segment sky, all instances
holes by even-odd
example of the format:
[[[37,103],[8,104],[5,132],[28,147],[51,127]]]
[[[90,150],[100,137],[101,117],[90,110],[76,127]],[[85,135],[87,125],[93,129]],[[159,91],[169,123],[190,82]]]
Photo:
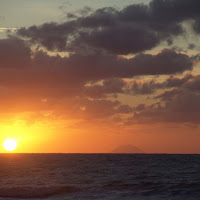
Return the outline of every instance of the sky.
[[[139,148],[148,153],[200,153],[200,126],[200,66],[199,62],[200,8],[200,0],[194,0],[83,0],[57,0],[0,0],[0,134],[0,144],[7,138],[13,138],[18,142],[17,153],[108,153],[118,146],[130,144]],[[0,152],[5,152],[2,146]]]

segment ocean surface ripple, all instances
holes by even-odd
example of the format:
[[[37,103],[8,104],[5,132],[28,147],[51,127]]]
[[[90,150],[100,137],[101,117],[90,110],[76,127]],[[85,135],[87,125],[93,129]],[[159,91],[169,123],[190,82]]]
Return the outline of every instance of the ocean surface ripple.
[[[172,200],[200,200],[200,155],[193,155],[141,154],[0,154],[0,199],[15,200],[24,199],[73,200],[90,200],[94,199],[111,200],[125,199],[130,200],[157,200],[161,199]]]

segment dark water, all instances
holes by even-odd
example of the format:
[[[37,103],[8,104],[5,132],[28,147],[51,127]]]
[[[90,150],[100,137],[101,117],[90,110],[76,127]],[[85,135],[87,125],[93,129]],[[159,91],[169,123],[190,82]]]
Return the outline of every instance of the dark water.
[[[10,155],[2,154],[0,157],[0,199],[45,199],[88,200],[93,199],[116,200],[120,199],[143,200],[155,200],[159,199],[176,200],[200,200],[200,155],[161,155],[107,154],[8,154]]]

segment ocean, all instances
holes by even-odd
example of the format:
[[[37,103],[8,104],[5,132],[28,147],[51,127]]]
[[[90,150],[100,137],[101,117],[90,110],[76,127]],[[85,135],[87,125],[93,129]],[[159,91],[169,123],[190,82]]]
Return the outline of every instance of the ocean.
[[[173,200],[200,200],[200,155],[194,155],[136,154],[0,154],[0,199],[14,200],[21,199],[25,199],[66,200],[91,200],[95,199],[100,200],[156,200],[162,199]]]

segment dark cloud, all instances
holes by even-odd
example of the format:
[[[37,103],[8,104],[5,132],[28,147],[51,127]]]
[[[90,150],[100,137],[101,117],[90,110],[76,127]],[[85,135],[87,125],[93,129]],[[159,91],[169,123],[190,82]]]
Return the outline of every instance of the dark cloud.
[[[146,54],[139,54],[131,59],[119,58],[114,56],[108,55],[99,54],[89,55],[85,56],[78,54],[73,55],[68,58],[62,58],[58,56],[56,57],[52,57],[40,52],[34,57],[33,62],[36,66],[41,66],[40,71],[48,69],[48,73],[54,75],[54,76],[59,75],[67,80],[82,82],[95,81],[104,79],[117,78],[130,78],[134,76],[141,75],[150,75],[169,74],[180,73],[186,70],[192,70],[193,64],[190,59],[187,55],[175,52],[171,50],[166,49],[156,55]],[[59,82],[63,79],[59,80]]]
[[[196,45],[192,43],[188,44],[188,49],[192,49],[191,50],[196,48]]]
[[[105,98],[108,94],[116,98],[118,93],[137,94],[146,94],[158,88],[158,83],[153,82],[146,84],[136,86],[136,81],[134,87],[130,88],[121,78],[131,78],[140,75],[148,75],[169,74],[180,73],[186,70],[191,70],[193,66],[191,60],[187,55],[179,53],[166,49],[156,55],[146,54],[139,54],[130,59],[120,58],[116,56],[99,53],[91,55],[72,54],[69,57],[51,56],[46,53],[41,51],[37,51],[31,54],[31,50],[24,41],[16,38],[8,38],[6,39],[0,40],[1,63],[0,72],[0,86],[6,88],[1,92],[8,98],[14,98],[20,93],[31,97],[46,98],[60,98],[66,96],[72,97],[84,95],[94,98]],[[95,84],[84,86],[88,83],[92,83],[98,81],[102,81],[102,85]],[[9,59],[11,55],[12,59]]]
[[[161,82],[162,83],[159,83],[154,80],[152,80],[148,82],[132,80],[130,81],[124,81],[121,79],[107,79],[109,80],[105,80],[102,85],[97,84],[89,86],[84,87],[84,95],[86,95],[92,98],[104,98],[110,95],[113,97],[117,98],[117,94],[139,95],[144,95],[153,94],[158,89],[164,89],[165,87],[165,83]]]
[[[181,72],[185,71],[185,68],[190,69],[192,69],[192,63],[187,55],[179,53],[174,52],[173,50],[166,49],[156,55],[142,54],[137,55],[134,59],[139,69],[140,73],[156,75],[161,74],[169,74],[174,73]],[[150,67],[146,68],[147,64],[148,66],[152,66],[152,68]],[[151,72],[155,71],[154,72],[154,73]],[[149,70],[149,74],[148,72]]]
[[[181,90],[177,89],[172,89],[174,90],[166,91],[165,91],[159,95],[154,98],[156,99],[160,99],[165,102],[168,102],[172,100],[174,96],[175,98],[175,96],[180,94],[183,92]]]
[[[193,26],[195,31],[195,32],[199,34],[200,32],[200,20],[198,19],[196,19]]]
[[[71,72],[72,74],[76,74],[76,77],[79,76],[79,79],[84,78],[88,81],[95,81],[103,79],[110,79],[103,82],[103,85],[96,85],[85,87],[85,93],[91,97],[95,98],[100,98],[106,95],[106,94],[117,93],[149,94],[160,88],[165,88],[165,84],[169,88],[172,81],[168,80],[168,83],[157,83],[153,81],[147,83],[143,83],[135,81],[129,85],[127,85],[121,80],[115,78],[130,78],[139,75],[150,75],[167,74],[171,74],[185,71],[187,69],[192,69],[192,63],[189,57],[184,54],[178,54],[174,51],[165,49],[157,55],[143,54],[139,54],[132,59],[128,59],[118,58],[111,56],[100,55],[90,56],[81,56],[76,55],[69,58],[69,65],[74,66]],[[82,71],[80,71],[80,65]]]
[[[0,42],[0,68],[19,68],[30,67],[30,61],[31,51],[29,47],[27,46],[23,40],[20,40],[16,38],[8,38],[6,39],[1,39]]]
[[[164,88],[169,88],[173,87],[184,90],[189,90],[190,92],[193,91],[193,92],[198,91],[200,92],[200,75],[198,75],[186,74],[184,77],[180,78],[174,76],[170,76],[164,83],[163,81]]]
[[[65,51],[66,50],[66,46],[69,35],[74,31],[75,22],[74,21],[70,21],[62,24],[52,23],[46,23],[40,26],[32,26],[27,29],[26,28],[22,28],[17,31],[17,34],[25,38],[31,38],[31,42],[35,44],[40,44],[45,47],[49,50],[53,50],[58,49],[61,51]]]
[[[139,122],[154,123],[164,123],[168,122],[173,123],[191,123],[198,124],[200,121],[200,95],[191,92],[179,91],[174,90],[170,92],[165,92],[162,96],[162,101],[166,104],[162,105],[161,103],[150,105],[152,106],[146,106],[145,109],[139,112],[135,113],[134,117],[132,118],[133,122],[135,120]]]
[[[145,104],[138,104],[140,105],[136,106],[134,110],[137,111],[141,111],[145,109]]]
[[[120,105],[117,109],[117,111],[118,113],[127,114],[132,112],[133,110],[133,108],[128,105]]]
[[[89,45],[95,48],[99,48],[107,50],[116,54],[125,54],[141,52],[150,49],[155,46],[159,43],[159,37],[156,36],[150,29],[144,30],[144,27],[140,25],[135,26],[125,25],[124,25],[119,24],[114,27],[108,29],[108,28],[103,31],[94,30],[93,32],[81,32],[79,38],[78,37],[72,45],[77,46],[77,44],[81,44],[81,43]]]
[[[198,124],[200,121],[200,76],[196,75],[187,74],[185,77],[181,78],[173,77],[169,77],[164,83],[164,87],[169,88],[174,87],[174,89],[165,91],[155,97],[155,100],[159,101],[149,106],[142,106],[142,109],[134,108],[135,111],[134,116],[131,120],[135,120],[139,122],[152,123],[167,123],[165,122],[175,123]]]
[[[70,115],[70,113],[78,118],[92,119],[94,118],[121,117],[117,115],[129,115],[134,112],[131,106],[122,104],[117,100],[109,100],[108,97],[116,98],[119,93],[135,95],[136,94],[148,94],[153,92],[157,89],[163,87],[181,86],[186,88],[187,80],[191,80],[187,87],[193,88],[199,78],[191,75],[182,78],[170,77],[165,83],[158,83],[155,81],[151,81],[147,84],[145,82],[141,84],[137,81],[129,83],[121,78],[130,78],[140,75],[155,75],[180,73],[186,70],[191,70],[193,66],[192,59],[185,54],[178,53],[167,48],[155,55],[141,53],[130,59],[102,53],[97,53],[88,55],[78,54],[71,54],[69,57],[51,56],[42,51],[31,52],[30,48],[25,41],[15,38],[0,39],[0,49],[2,57],[2,64],[0,68],[0,80],[1,92],[0,97],[2,106],[0,111],[4,112],[43,111],[50,110],[54,111],[55,115],[61,116]],[[142,104],[136,108],[138,118],[148,107]],[[166,103],[168,101],[161,96],[156,98]],[[8,59],[11,54],[13,59]],[[101,81],[100,85],[95,82]]]
[[[188,92],[184,92],[174,95],[173,100],[167,103],[169,104],[165,105],[175,112],[185,112],[190,113],[198,112],[200,115],[200,103],[199,105],[200,99],[200,94],[196,94],[191,92],[186,91]],[[200,117],[198,120],[200,121]]]
[[[183,88],[186,89],[191,90],[189,91],[193,91],[196,92],[194,91],[200,92],[200,75],[196,75],[198,76],[195,76],[186,82],[184,83]]]
[[[17,35],[28,38],[35,43],[41,44],[49,50],[70,51],[78,51],[78,49],[82,47],[86,48],[103,49],[116,54],[123,54],[136,53],[151,49],[157,46],[162,41],[167,41],[170,46],[173,42],[173,37],[183,33],[182,23],[186,20],[193,19],[195,22],[193,27],[196,32],[199,32],[200,5],[198,0],[171,0],[167,1],[163,0],[152,0],[149,5],[137,4],[130,5],[121,10],[110,7],[102,8],[92,12],[92,11],[89,7],[85,7],[81,12],[81,16],[77,17],[73,13],[69,13],[68,17],[72,17],[76,19],[61,24],[55,23],[47,23],[40,26],[34,26],[27,28],[22,28],[18,30]]]
[[[168,78],[165,82],[165,84],[164,82],[165,87],[169,88],[172,87],[179,87],[181,86],[188,81],[194,77],[192,74],[188,74],[186,75],[182,78],[180,78],[173,76],[173,75]]]
[[[168,0],[170,1],[162,0],[153,0],[150,2],[150,6],[153,12],[154,16],[159,16],[163,19],[171,21],[177,20],[176,21],[182,20],[188,18],[194,18],[198,16],[199,16],[199,12],[200,10],[199,5],[200,7],[200,2],[197,0]]]
[[[92,98],[104,98],[107,96],[105,95],[113,94],[113,98],[116,94],[117,93],[124,93],[123,88],[124,88],[126,84],[125,83],[122,79],[117,79],[113,78],[115,79],[108,79],[103,81],[102,85],[99,85],[85,86],[83,90],[84,95],[88,96]]]
[[[133,108],[131,106],[123,104],[116,100],[112,101],[113,100],[103,99],[88,99],[84,98],[86,99],[80,99],[78,109],[76,112],[77,112],[77,114],[84,118],[93,119],[100,119],[109,120],[109,118],[117,117],[120,115],[125,115],[130,114],[133,112]]]
[[[185,77],[179,78],[173,75],[169,76],[165,81],[161,82],[157,82],[156,79],[154,79],[150,81],[144,82],[146,81],[138,81],[134,80],[130,85],[129,83],[129,87],[127,90],[129,94],[134,93],[132,94],[139,95],[144,95],[151,94],[155,93],[158,89],[164,89],[162,90],[174,88],[182,89],[198,90],[200,89],[199,84],[200,86],[200,79],[199,75],[195,76],[189,73],[184,76]],[[160,95],[155,98],[159,98],[164,96],[167,95],[167,96],[171,94],[171,93],[178,92],[178,90],[176,89],[168,91],[167,91]]]
[[[68,19],[72,19],[77,18],[77,17],[78,16],[73,13],[67,13],[67,17]]]
[[[157,81],[156,78],[149,81],[134,80],[126,81],[122,79],[111,79],[105,80],[104,79],[103,84],[94,84],[89,86],[85,86],[83,90],[84,91],[84,95],[88,96],[92,98],[106,98],[107,96],[112,94],[112,98],[113,97],[117,98],[117,94],[140,95],[149,95],[153,94],[159,89],[165,90],[168,89],[174,88],[174,89],[166,91],[165,91],[159,95],[156,96],[155,99],[161,98],[162,99],[168,99],[175,94],[179,93],[181,90],[200,91],[200,76],[198,75],[193,75],[189,73],[187,74],[181,78],[175,77],[177,76],[172,75],[164,81]]]
[[[97,100],[81,99],[80,104],[79,110],[79,114],[87,118],[96,118],[94,119],[101,118],[110,117],[117,114],[124,114],[131,113],[133,109],[130,106],[121,104],[120,102],[116,100],[116,101],[107,100],[105,99]]]
[[[149,5],[139,4],[134,4],[120,10],[111,7],[103,8],[93,11],[89,7],[79,11],[79,13],[68,13],[68,22],[62,23],[53,22],[17,30],[17,37],[11,37],[0,40],[0,104],[1,111],[27,111],[32,110],[43,111],[50,110],[58,116],[73,115],[80,119],[106,119],[110,118],[121,123],[125,119],[131,122],[159,123],[161,122],[200,123],[200,76],[189,74],[182,77],[176,77],[175,74],[180,74],[188,70],[192,70],[195,61],[199,59],[199,55],[190,57],[184,53],[179,53],[171,49],[164,49],[156,54],[143,52],[158,46],[161,42],[165,41],[171,46],[174,42],[174,38],[184,33],[183,22],[189,19],[195,32],[200,33],[200,0],[152,0]],[[129,105],[125,105],[118,101],[118,94],[135,95],[149,95],[156,94],[151,100],[156,102],[151,105],[142,102],[137,106],[133,108]],[[50,51],[61,51],[70,53],[66,57],[56,56],[51,56],[50,52],[45,52],[35,48],[31,52],[32,44],[44,47]],[[145,76],[148,75],[171,75],[165,80],[157,78],[147,81],[137,79],[129,80],[137,76]],[[131,58],[126,58],[118,54],[126,55],[131,53],[136,54]],[[194,49],[196,45],[188,44],[188,49]]]
[[[67,18],[70,19],[75,19],[81,16],[84,17],[82,16],[87,16],[91,11],[92,13],[92,8],[91,8],[87,6],[84,7],[84,8],[72,13],[68,12],[67,14]]]
[[[85,16],[89,14],[91,11],[92,13],[92,8],[88,6],[83,7],[85,8],[79,10],[78,12],[79,12],[81,16]]]
[[[144,95],[151,94],[155,92],[156,89],[162,88],[162,84],[157,83],[153,80],[149,82],[147,82],[141,83],[143,82],[134,81],[132,86],[131,89],[131,90],[133,93],[134,94],[139,95],[137,94]]]

